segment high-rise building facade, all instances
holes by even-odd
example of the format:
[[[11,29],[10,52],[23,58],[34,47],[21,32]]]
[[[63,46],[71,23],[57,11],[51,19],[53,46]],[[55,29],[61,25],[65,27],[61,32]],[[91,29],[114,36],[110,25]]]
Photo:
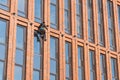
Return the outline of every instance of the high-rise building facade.
[[[120,80],[120,0],[0,0],[0,80]],[[41,34],[35,32],[39,31],[38,27],[44,22],[48,26],[46,30],[46,40],[41,39]]]

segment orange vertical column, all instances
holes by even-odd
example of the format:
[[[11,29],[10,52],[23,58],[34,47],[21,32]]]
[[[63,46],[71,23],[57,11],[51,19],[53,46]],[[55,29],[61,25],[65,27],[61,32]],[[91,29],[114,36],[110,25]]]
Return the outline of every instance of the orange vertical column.
[[[17,1],[13,1],[14,6],[13,13],[16,13],[14,14],[13,15],[13,23],[12,21],[13,25],[12,24],[13,28],[13,31],[12,29],[13,33],[13,38],[12,39],[13,43],[12,50],[13,48],[12,55],[12,62],[11,66],[12,64],[11,72],[12,72],[11,76],[11,80],[14,80],[14,68],[15,62],[15,58],[16,44],[16,33],[17,19],[17,10],[18,6],[17,8],[18,1],[16,0]]]
[[[50,31],[50,24],[49,20],[50,14],[50,0],[44,0],[44,8],[43,12],[44,10],[43,18],[44,16],[43,22],[44,20],[45,24],[49,25],[48,30],[45,32],[47,33],[46,36],[47,40],[43,42],[45,43],[42,45],[44,45],[43,48],[44,48],[43,51],[44,55],[43,56],[43,80],[49,80],[50,79],[49,74],[50,74],[50,70],[49,66],[50,68],[49,62],[50,64],[50,46],[49,48],[50,42],[50,33],[49,35]]]
[[[58,0],[58,7],[59,5],[58,10],[59,13],[58,16],[59,14],[58,18],[59,16],[58,21],[58,25],[60,33],[59,38],[59,71],[58,69],[59,75],[59,80],[64,80],[64,65],[63,67],[64,63],[64,59],[63,61],[64,56],[64,52],[63,51],[64,47],[63,42],[63,32],[64,34],[63,29],[63,21],[64,23],[63,19],[64,15],[63,11],[64,9],[63,0]]]
[[[77,75],[76,72],[76,44],[75,46],[76,41],[75,36],[76,38],[75,31],[76,27],[75,26],[75,1],[77,0],[71,0],[71,23],[70,21],[71,25],[72,37],[72,73],[73,75],[72,76],[73,80],[76,80]]]
[[[89,66],[88,61],[88,51],[89,53],[88,46],[88,20],[87,16],[88,18],[87,11],[87,0],[82,0],[82,5],[83,13],[82,11],[83,15],[83,31],[84,45],[84,66],[85,72],[84,70],[85,74],[85,80],[89,80],[89,69],[88,64]],[[84,9],[83,10],[83,8],[84,8]]]

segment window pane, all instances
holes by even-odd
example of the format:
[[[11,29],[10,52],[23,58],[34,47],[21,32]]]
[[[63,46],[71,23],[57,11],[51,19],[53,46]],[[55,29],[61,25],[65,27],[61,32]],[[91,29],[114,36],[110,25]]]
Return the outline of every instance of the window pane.
[[[93,44],[94,40],[94,30],[93,21],[93,17],[92,14],[93,16],[92,10],[93,12],[92,7],[92,1],[91,0],[87,0],[87,4],[88,12],[88,38],[89,42],[92,42]]]
[[[89,57],[90,61],[89,59],[90,63],[90,80],[95,80],[95,58],[94,51],[89,50],[91,51],[89,53]]]
[[[6,39],[6,30],[7,22],[2,20],[1,18],[0,20],[0,43],[5,43]]]
[[[0,0],[0,4],[8,5],[7,4],[8,0]]]
[[[58,39],[54,37],[50,37],[50,80],[56,80],[56,78],[58,75],[58,70],[57,72],[58,66]]]
[[[9,6],[8,1],[10,0],[0,0],[0,8],[6,10],[8,10],[8,4]]]
[[[40,80],[40,75],[38,71],[33,71],[33,80]]]
[[[20,26],[17,26],[17,33],[16,38],[17,36],[16,40],[16,44],[17,48],[24,49],[24,34],[25,36],[24,32],[24,28]]]
[[[112,80],[118,80],[118,76],[117,67],[117,60],[115,58],[111,58],[111,70],[112,76]]]
[[[23,56],[24,52],[21,50],[16,49],[16,61],[15,59],[17,65],[18,64],[23,65],[23,58],[24,60]]]
[[[0,80],[3,80],[3,75],[4,67],[4,63],[2,62],[0,62]]]
[[[16,66],[15,66],[14,79],[15,80],[22,80],[22,67]]]
[[[84,70],[83,72],[84,68],[83,70],[84,65],[83,62],[84,62],[83,59],[83,48],[79,46],[78,47],[78,80],[84,80]]]
[[[69,0],[64,0],[64,3],[65,9],[69,9]]]
[[[90,80],[95,80],[94,76],[95,78],[94,73],[94,72],[91,71],[90,74]]]
[[[99,37],[99,44],[102,46],[104,46],[104,33],[103,20],[103,16],[102,5],[102,1],[101,0],[97,0],[98,10],[98,25]]]
[[[39,69],[40,71],[40,56],[38,55],[34,55],[34,67],[35,69]]]
[[[66,77],[70,77],[70,68],[69,64],[66,64]]]
[[[51,3],[56,4],[57,2],[57,0],[51,0]]]
[[[35,18],[35,21],[40,23],[42,18],[42,0],[33,0],[35,1],[34,8],[35,11],[34,12],[35,16],[34,14]]]
[[[27,6],[27,0],[18,0],[18,15],[24,17],[26,17],[27,9],[26,10]]]
[[[70,26],[69,21],[70,23],[69,18],[69,13],[70,12],[66,11],[64,13],[64,19],[65,31],[66,33],[70,34]]]
[[[107,8],[108,12],[108,23],[109,37],[110,49],[113,50],[115,50],[115,37],[114,26],[114,22],[113,17],[114,19],[113,14],[113,3],[109,0],[107,2],[107,6],[108,10]]]
[[[50,7],[50,20],[52,25],[50,26],[56,29],[56,26],[54,26],[58,23],[57,22],[56,16],[57,18],[56,14],[57,16],[56,11],[56,5],[51,4]]]
[[[56,61],[52,60],[50,60],[50,72],[56,74]]]
[[[70,25],[70,10],[69,6],[70,4],[69,0],[64,0],[64,20],[65,32],[69,34],[70,34],[71,30]]]
[[[78,47],[78,66],[82,67],[83,65],[82,66],[83,58],[83,48],[79,46]]]
[[[78,77],[79,79],[77,80],[84,80],[83,75],[84,77],[82,69],[80,67],[78,70]]]
[[[5,47],[4,45],[0,45],[0,60],[4,60],[5,58],[5,50],[6,52]]]
[[[40,40],[38,40],[38,38],[36,34],[34,34],[34,55],[33,59],[34,57],[33,64],[33,72],[34,70],[33,75],[33,80],[41,80],[41,75],[42,77],[41,73],[42,75],[42,58],[41,47]],[[38,36],[40,36],[39,34]]]
[[[119,31],[120,33],[120,5],[118,5],[118,21]]]
[[[56,80],[56,76],[52,75],[50,75],[50,80]]]
[[[100,62],[101,74],[101,80],[106,80],[106,64],[105,55],[104,54],[100,54]]]
[[[25,71],[22,72],[22,70],[25,68],[25,64],[23,64],[24,59],[25,60],[25,53],[24,53],[25,51],[24,51],[25,49],[24,49],[25,44],[24,43],[26,40],[25,40],[26,39],[25,36],[26,34],[24,34],[24,30],[26,29],[23,26],[20,26],[19,25],[17,26],[17,32],[16,32],[17,34],[16,34],[16,56],[15,56],[15,70],[14,70],[14,80],[22,80],[23,78],[22,76],[25,73]],[[20,58],[22,58],[20,59]],[[18,66],[19,65],[19,66]],[[24,73],[23,73],[24,72]]]
[[[56,57],[56,47],[57,49],[56,39],[55,38],[51,38],[50,41],[50,57],[55,59]]]
[[[34,54],[36,54],[40,55],[40,48],[41,50],[40,45],[40,41],[37,40],[37,37],[34,37]]]
[[[71,58],[72,60],[71,55],[71,43],[70,43],[66,41],[65,46],[65,52],[66,64],[66,69],[65,67],[66,71],[66,78],[69,78],[71,80]]]
[[[65,54],[66,52],[65,57],[66,55],[65,59],[66,57],[66,62],[69,62],[69,44],[66,43],[65,46]]]

